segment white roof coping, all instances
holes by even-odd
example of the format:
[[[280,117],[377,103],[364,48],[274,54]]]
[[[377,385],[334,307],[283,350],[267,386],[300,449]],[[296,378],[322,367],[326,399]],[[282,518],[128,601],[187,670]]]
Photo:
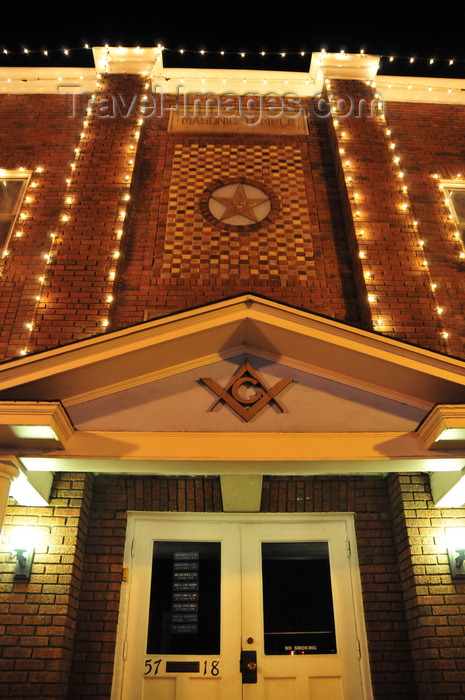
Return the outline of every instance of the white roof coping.
[[[98,76],[102,74],[142,74],[151,80],[152,88],[167,94],[178,94],[182,92],[222,94],[228,92],[239,94],[258,93],[292,94],[302,97],[313,97],[322,91],[325,79],[341,79],[362,81],[374,87],[384,101],[394,101],[451,104],[465,104],[465,81],[460,79],[391,76],[377,75],[382,57],[363,53],[354,54],[318,52],[312,53],[309,72],[232,69],[171,68],[163,66],[163,47],[119,47],[101,46],[92,48],[95,67],[87,68],[53,67],[0,67],[0,94],[18,94],[91,93],[95,91]]]

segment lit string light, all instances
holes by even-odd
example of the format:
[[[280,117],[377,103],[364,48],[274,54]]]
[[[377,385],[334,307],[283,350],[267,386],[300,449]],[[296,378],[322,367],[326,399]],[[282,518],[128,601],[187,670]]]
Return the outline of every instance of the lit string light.
[[[54,256],[56,244],[63,237],[65,224],[70,221],[72,205],[76,202],[76,197],[71,193],[72,175],[77,166],[77,161],[80,155],[82,146],[82,142],[86,137],[89,124],[89,114],[87,114],[83,121],[79,144],[74,150],[74,156],[73,160],[70,164],[70,173],[66,180],[67,193],[64,199],[62,211],[59,216],[59,224],[57,228],[58,233],[55,231],[49,232],[50,244],[49,250],[41,253],[41,259],[45,261],[45,267],[44,272],[36,279],[40,286],[35,297],[35,306],[30,320],[26,321],[24,325],[28,332],[28,336],[25,345],[19,352],[20,355],[27,355],[30,351],[31,340],[33,331],[37,328],[36,320],[40,304],[43,303],[43,291],[46,284],[48,270]],[[44,168],[37,168],[39,172]],[[35,186],[32,182],[31,186]]]
[[[350,139],[349,124],[345,122],[343,126],[339,118],[335,118],[333,113],[333,123],[341,157],[341,163],[350,203],[358,244],[358,256],[367,292],[366,297],[374,329],[387,331],[386,320],[379,307],[379,295],[376,289],[376,280],[370,263],[369,250],[369,233],[366,228],[364,210],[364,199],[363,194],[356,180],[356,172],[352,166],[352,162],[347,153],[350,146]],[[325,84],[328,93],[331,89],[331,82],[326,79]]]
[[[240,58],[278,56],[282,59],[293,57],[307,57],[316,52],[299,49],[291,50],[239,50],[211,49],[176,48],[158,44],[158,46],[163,52],[184,55],[219,56],[236,56]],[[86,53],[93,48],[86,42],[82,46],[36,49],[24,46],[20,49],[11,49],[4,47],[0,50],[0,54],[11,56],[28,55],[28,56],[41,55],[48,57],[52,57],[57,54],[68,57],[78,52]],[[391,53],[387,54],[372,52],[376,55],[390,63],[404,61],[417,64],[423,62],[429,66],[443,64],[449,67],[465,62],[465,59],[447,58],[405,55]],[[343,57],[352,55],[343,49],[332,52],[326,47],[321,49],[319,53],[325,55],[332,53],[338,54]],[[366,49],[361,48],[358,52],[354,50],[353,54],[366,55]],[[124,47],[142,51],[141,46]],[[110,49],[108,44],[101,42],[100,46]]]
[[[76,198],[67,193],[64,199],[61,212],[59,216],[59,223],[56,230],[49,232],[50,244],[49,250],[41,253],[41,257],[45,262],[45,268],[43,272],[36,280],[39,284],[39,288],[35,298],[35,306],[30,320],[25,322],[25,327],[28,331],[28,337],[24,346],[20,351],[20,355],[27,355],[30,351],[30,347],[33,333],[37,328],[37,322],[36,320],[40,306],[44,301],[43,295],[46,284],[48,271],[56,252],[56,245],[63,237],[65,230],[65,226],[71,219],[71,210]],[[80,136],[80,146],[74,149],[75,157],[70,166],[72,172],[76,166],[76,159],[79,155],[81,142],[85,134],[83,130]],[[66,184],[68,188],[71,183],[71,178],[66,178]]]
[[[66,180],[67,193],[64,199],[63,208],[59,216],[60,234],[50,232],[50,249],[41,255],[45,263],[45,270],[38,279],[40,288],[35,298],[36,302],[32,316],[24,325],[28,332],[28,337],[24,347],[20,351],[20,355],[26,355],[30,352],[31,336],[37,325],[35,320],[42,297],[42,291],[46,281],[48,268],[54,256],[54,247],[58,239],[64,235],[64,227],[72,218],[72,206],[78,202],[78,193],[73,190],[73,176],[82,156],[83,142],[87,136],[93,113],[93,108],[97,95],[93,94],[94,102],[90,103],[83,121],[79,144],[74,150],[74,157],[70,165],[70,172]],[[134,164],[134,155],[140,135],[140,129],[144,121],[140,117],[137,122],[137,127],[132,131],[128,148],[128,155],[122,179],[122,192],[121,201],[117,212],[114,232],[115,238],[107,275],[108,287],[102,300],[104,315],[100,317],[100,326],[106,329],[111,324],[108,315],[109,309],[114,301],[114,284],[116,277],[117,263],[121,255],[120,246],[124,231],[124,222],[127,211],[127,205],[130,200],[129,190],[132,179]],[[150,88],[150,80],[143,85],[146,91]],[[97,90],[102,86],[99,81],[96,86]]]
[[[356,180],[356,170],[352,169],[351,159],[347,157],[348,130],[349,124],[344,123],[343,128],[339,119],[333,119],[343,170],[359,244],[358,256],[360,260],[367,290],[367,298],[372,314],[373,324],[376,330],[386,330],[386,324],[378,306],[379,296],[376,291],[376,280],[370,265],[367,233],[364,217],[363,203],[364,199]],[[410,227],[418,236],[418,222],[413,218],[405,176],[405,170],[401,165],[401,159],[397,151],[397,145],[393,137],[391,129],[386,127],[385,116],[382,112],[379,117],[391,156],[392,167],[399,185],[400,199],[398,203],[399,212],[403,215],[411,217]],[[446,340],[450,337],[450,333],[444,329],[442,321],[445,309],[436,298],[438,285],[431,277],[428,260],[425,254],[426,241],[418,237],[418,249],[420,256],[422,270],[427,274],[429,287],[434,297],[433,309],[438,318],[442,338]],[[462,249],[459,254],[460,260],[465,260],[465,247],[462,240]],[[326,79],[326,89],[331,90],[330,81]],[[457,239],[461,235],[456,232],[453,238]]]
[[[106,311],[100,322],[102,327],[106,329],[110,326],[110,320],[109,316],[110,310],[115,298],[115,285],[117,274],[117,268],[118,262],[121,256],[121,244],[124,234],[124,225],[127,214],[127,208],[131,198],[130,190],[135,162],[135,154],[141,134],[141,129],[144,123],[144,117],[139,117],[135,126],[131,131],[130,140],[126,147],[127,151],[125,158],[125,164],[122,176],[122,194],[117,213],[114,231],[115,238],[114,245],[108,265],[108,271],[107,276],[108,286],[101,304]],[[144,99],[148,94],[153,76],[151,72],[144,73],[145,82],[143,87],[145,91],[141,98],[141,102],[145,101]],[[141,105],[140,109],[141,113],[151,108],[147,106]],[[153,70],[156,64],[156,60],[152,69]]]
[[[447,215],[446,223],[450,225],[451,229],[451,241],[454,246],[454,254],[456,254],[458,259],[457,261],[459,266],[462,267],[465,261],[465,242],[455,220],[453,209],[451,204],[450,197],[446,194],[445,189],[447,186],[456,187],[460,187],[465,193],[465,180],[460,172],[452,180],[448,179],[441,180],[438,174],[434,173],[432,177],[437,181],[439,190],[442,196]]]
[[[37,188],[41,188],[41,176],[45,169],[41,166],[36,166],[31,174],[26,190],[19,215],[15,224],[13,233],[8,243],[8,247],[3,252],[3,258],[8,258],[13,257],[16,251],[15,240],[21,239],[27,236],[28,230],[34,219],[33,209],[36,199]],[[31,318],[23,324],[29,334],[33,328],[33,313]],[[22,166],[18,168],[18,172],[31,172],[28,168]],[[27,350],[24,348],[19,351],[19,354],[23,355],[27,354]],[[50,254],[47,253],[41,257],[46,260],[45,255]],[[37,303],[38,296],[35,299]]]
[[[222,56],[237,56],[243,59],[249,57],[255,57],[279,56],[282,61],[290,57],[311,57],[314,52],[322,58],[331,54],[325,48],[317,52],[299,50],[283,51],[234,51],[180,48],[176,49],[159,44],[157,46],[161,53],[177,53],[181,55]],[[58,53],[67,56],[75,52],[82,51],[87,52],[93,48],[87,43],[80,47],[69,48],[33,50],[29,48],[24,48],[20,51],[12,51],[6,48],[0,50],[0,62],[2,53],[9,56],[42,54],[48,56]],[[436,57],[424,58],[417,57],[397,56],[390,54],[374,54],[382,60],[388,60],[390,64],[395,61],[404,60],[417,63],[423,61],[429,66],[445,65],[450,68],[462,61],[454,58],[441,59]],[[415,87],[416,92],[424,90],[438,94],[448,94],[463,97],[460,86],[455,89],[449,86],[433,85],[426,85],[422,77],[407,86],[408,91]],[[104,60],[103,73],[110,72],[111,51],[116,48],[120,52],[131,50],[142,54],[145,49],[138,46],[132,47],[112,46],[105,44],[106,53]],[[9,77],[0,81],[0,89],[4,91],[3,83],[23,88],[24,82],[22,77],[14,78]],[[350,54],[343,50],[333,53],[343,59],[348,59],[354,55],[367,56],[364,48],[357,53]],[[386,87],[401,89],[407,87],[402,83],[394,84],[390,81]],[[75,79],[84,80],[84,76],[76,74]],[[64,79],[58,75],[55,79],[59,82]],[[155,62],[160,61],[160,54],[155,58]],[[180,82],[184,83],[184,78],[180,76]],[[247,80],[244,78],[242,83],[246,84]],[[308,78],[305,83],[310,84]],[[283,83],[288,84],[288,79]],[[201,82],[205,82],[205,76]],[[154,47],[144,47],[152,49]]]
[[[408,195],[408,187],[406,183],[406,173],[404,168],[401,164],[401,158],[396,152],[397,145],[393,139],[392,129],[385,127],[385,117],[383,113],[382,117],[384,133],[388,143],[388,148],[395,154],[392,158],[392,164],[399,185],[399,189],[402,199],[400,206],[400,211],[404,214],[410,216],[411,220],[410,227],[415,231],[415,235],[418,236],[417,241],[418,251],[420,252],[421,266],[423,272],[427,275],[429,288],[433,296],[433,311],[437,314],[441,335],[444,340],[448,339],[450,335],[443,327],[442,319],[445,309],[438,301],[437,297],[438,283],[433,280],[428,259],[426,254],[427,244],[425,240],[419,237],[418,230],[418,221],[414,219],[411,210],[411,206]]]

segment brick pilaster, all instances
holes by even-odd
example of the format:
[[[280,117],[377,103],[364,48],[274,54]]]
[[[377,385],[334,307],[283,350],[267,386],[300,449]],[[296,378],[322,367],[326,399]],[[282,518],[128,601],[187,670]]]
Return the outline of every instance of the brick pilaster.
[[[327,89],[334,114],[327,118],[336,166],[338,170],[341,198],[351,245],[360,303],[365,320],[369,319],[374,330],[442,352],[447,351],[446,325],[442,314],[442,303],[431,272],[429,255],[424,243],[414,205],[416,193],[409,188],[409,175],[396,134],[388,127],[389,109],[371,86],[359,81],[332,80]]]
[[[465,694],[465,617],[463,605],[465,598],[465,584],[451,580],[444,539],[444,528],[455,524],[465,516],[465,509],[435,509],[432,503],[427,476],[422,474],[408,475],[393,475],[388,478],[393,518],[393,524],[410,640],[419,700],[462,700]]]
[[[71,475],[59,475],[55,481],[49,508],[23,508],[11,503],[6,515],[5,536],[15,527],[29,526],[36,537],[35,557],[29,582],[13,582],[14,562],[4,555],[2,568],[0,618],[0,697],[67,698],[69,674],[72,656],[81,581],[83,551],[90,501],[89,484],[91,476]]]

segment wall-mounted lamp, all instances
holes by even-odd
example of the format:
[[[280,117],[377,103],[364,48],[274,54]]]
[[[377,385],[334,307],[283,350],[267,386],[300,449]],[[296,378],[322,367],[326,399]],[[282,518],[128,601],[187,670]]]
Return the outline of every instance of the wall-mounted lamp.
[[[29,581],[30,577],[34,554],[34,549],[28,549],[17,548],[12,556],[16,555],[17,560],[13,580],[16,581]]]
[[[15,527],[10,537],[10,548],[11,556],[16,558],[16,564],[13,579],[15,581],[29,581],[30,578],[35,549],[34,544],[34,537],[32,536],[29,528],[19,527]]]
[[[453,527],[451,528],[446,528],[446,539],[450,570],[452,579],[465,579],[465,527]]]

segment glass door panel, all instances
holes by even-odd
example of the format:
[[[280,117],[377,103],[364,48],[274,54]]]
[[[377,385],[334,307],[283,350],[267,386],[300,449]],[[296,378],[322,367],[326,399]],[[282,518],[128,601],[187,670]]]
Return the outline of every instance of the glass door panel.
[[[332,654],[337,653],[328,546],[328,542],[264,542],[262,546],[262,576],[263,598],[264,640],[264,651],[266,655],[320,654]]]
[[[147,654],[174,654],[191,655],[218,654],[220,650],[220,620],[221,542],[176,542],[154,541],[153,550]]]

